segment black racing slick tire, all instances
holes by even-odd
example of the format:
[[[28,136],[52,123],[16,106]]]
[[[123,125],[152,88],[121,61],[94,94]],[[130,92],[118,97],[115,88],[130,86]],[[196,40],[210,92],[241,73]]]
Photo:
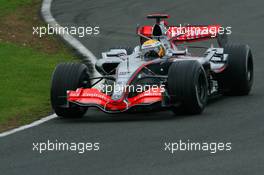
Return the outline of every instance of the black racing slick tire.
[[[187,60],[185,61],[177,61],[170,66],[168,74],[168,92],[170,97],[170,101],[172,105],[172,110],[177,114],[201,114],[206,106],[208,97],[208,86],[207,77],[204,69],[202,65],[198,61],[194,60]]]
[[[70,118],[78,118],[83,116],[87,110],[87,108],[86,107],[82,107],[75,104],[67,104],[67,91],[70,90],[75,90],[78,88],[82,87],[87,88],[91,86],[91,84],[87,66],[83,64],[79,63],[61,63],[56,67],[52,77],[51,88],[50,99],[51,97],[51,104],[54,111],[58,116]]]
[[[253,56],[250,48],[248,45],[236,44],[227,44],[224,48],[224,53],[229,55],[228,56],[227,67],[220,77],[219,81],[220,89],[222,89],[223,94],[226,95],[247,95],[250,93],[253,83],[254,76],[253,63]]]

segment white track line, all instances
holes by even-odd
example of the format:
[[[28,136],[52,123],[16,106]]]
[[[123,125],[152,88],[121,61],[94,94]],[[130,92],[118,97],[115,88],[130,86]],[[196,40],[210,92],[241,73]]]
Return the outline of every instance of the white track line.
[[[13,129],[12,130],[1,133],[0,134],[0,138],[3,137],[10,135],[23,130],[36,126],[40,125],[41,124],[57,117],[57,115],[55,114],[48,116],[34,122],[30,124],[26,125]]]
[[[61,35],[62,38],[73,47],[81,54],[87,59],[94,65],[95,65],[97,59],[96,58],[91,51],[86,48],[81,42],[72,36],[68,34],[66,33],[68,32],[62,32],[60,33],[65,33]],[[51,4],[53,0],[43,0],[42,9],[41,8],[42,15],[45,21],[51,26],[55,28],[59,28],[61,27],[58,23],[54,18],[51,13]],[[98,74],[97,71],[94,71],[96,75]]]
[[[60,36],[67,42],[81,54],[87,59],[89,59],[93,65],[95,64],[96,60],[96,58],[91,51],[90,51],[78,40],[72,36],[66,33]],[[54,18],[51,13],[51,5],[53,0],[43,0],[42,5],[41,12],[44,19],[46,23],[53,27],[60,27],[60,26]],[[57,117],[56,113],[52,115],[48,116],[34,122],[30,124],[19,127],[2,133],[0,133],[0,138],[7,136],[26,129],[37,126],[41,124]],[[94,76],[98,76],[99,75],[97,71],[94,71]]]

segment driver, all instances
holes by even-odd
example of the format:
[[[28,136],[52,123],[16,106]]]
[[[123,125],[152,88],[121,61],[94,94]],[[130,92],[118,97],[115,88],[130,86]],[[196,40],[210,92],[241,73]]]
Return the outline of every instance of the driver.
[[[158,58],[162,58],[165,54],[165,49],[161,42],[160,42],[156,40],[151,39],[146,41],[142,44],[141,49],[141,51],[144,58],[144,59],[149,60],[155,59]]]

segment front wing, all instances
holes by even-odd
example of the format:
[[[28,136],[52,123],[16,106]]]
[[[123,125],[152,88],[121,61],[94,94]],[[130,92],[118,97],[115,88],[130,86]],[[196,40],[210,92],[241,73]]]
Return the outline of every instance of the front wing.
[[[143,105],[151,105],[155,103],[163,101],[162,100],[162,89],[158,88],[152,89],[150,89],[135,96],[130,98],[126,98],[119,100],[115,100],[111,99],[111,96],[107,95],[99,90],[95,88],[91,88],[83,89],[85,88],[80,88],[75,91],[67,91],[67,100],[69,103],[73,103],[81,106],[96,107],[100,109],[105,112],[123,112],[136,106]]]

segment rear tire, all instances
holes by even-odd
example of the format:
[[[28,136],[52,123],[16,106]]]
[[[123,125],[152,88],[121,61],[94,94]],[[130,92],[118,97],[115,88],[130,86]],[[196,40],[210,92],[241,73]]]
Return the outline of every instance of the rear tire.
[[[91,86],[91,83],[89,79],[89,75],[87,66],[83,64],[79,63],[62,63],[57,66],[54,72],[52,77],[51,90],[51,103],[52,107],[57,115],[63,117],[72,117],[74,118],[83,116],[87,110],[87,108],[85,107],[81,107],[74,104],[69,104],[69,107],[67,104],[67,91],[70,90],[75,90],[78,88],[82,87],[87,88]]]
[[[181,113],[190,114],[201,114],[204,109],[207,103],[208,93],[208,88],[207,77],[204,69],[198,61],[194,60],[177,61],[170,66],[168,76],[168,91],[170,99],[172,106],[172,110],[177,114]]]
[[[219,81],[220,89],[222,89],[224,95],[248,95],[251,90],[253,83],[254,76],[253,65],[253,54],[252,56],[251,50],[248,45],[236,44],[227,44],[224,48],[224,53],[229,55],[228,58],[228,65],[226,69],[220,76]]]

